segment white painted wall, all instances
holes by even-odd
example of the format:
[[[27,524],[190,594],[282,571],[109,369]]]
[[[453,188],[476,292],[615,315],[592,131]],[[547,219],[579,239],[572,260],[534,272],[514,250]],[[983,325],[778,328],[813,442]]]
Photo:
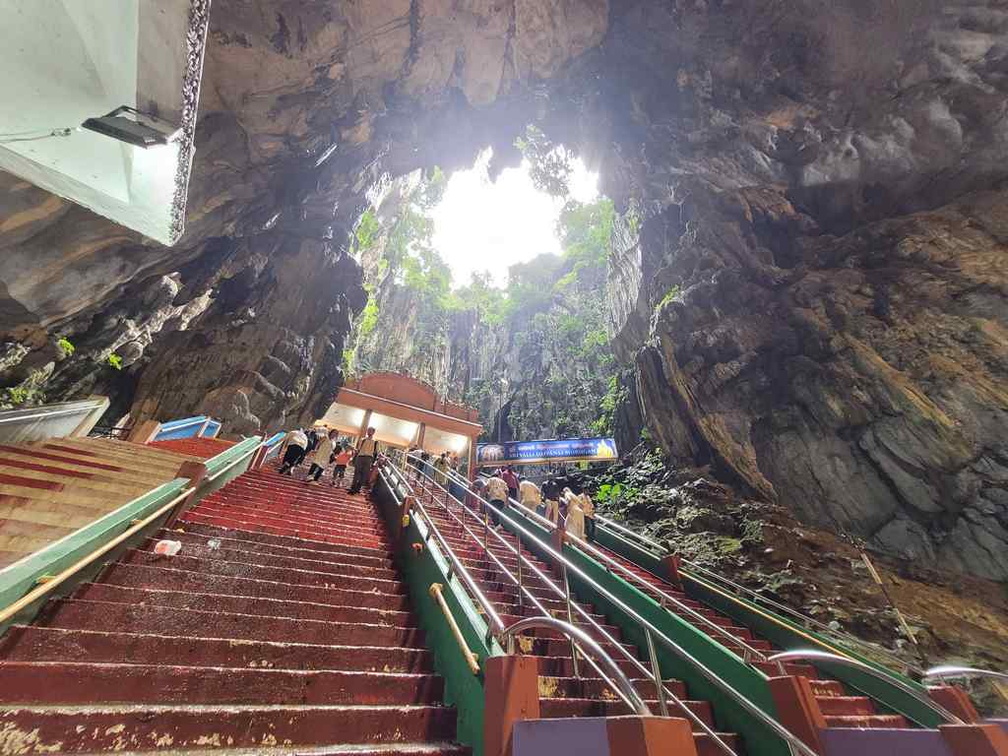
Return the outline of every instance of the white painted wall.
[[[0,0],[0,153],[0,167],[157,240],[170,244],[172,211],[180,149],[178,145],[139,149],[94,132],[76,129],[69,137],[5,143],[5,139],[23,132],[44,133],[54,129],[79,126],[86,118],[104,115],[122,104],[136,107],[139,89],[142,110],[156,104],[161,114],[178,120],[182,84],[185,74],[189,0]]]

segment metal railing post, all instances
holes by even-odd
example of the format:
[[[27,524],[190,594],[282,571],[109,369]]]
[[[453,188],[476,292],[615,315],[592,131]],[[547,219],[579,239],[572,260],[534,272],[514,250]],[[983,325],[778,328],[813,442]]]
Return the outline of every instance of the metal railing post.
[[[523,576],[521,552],[521,537],[519,533],[517,537],[517,567],[518,589],[518,602],[519,606],[524,606]]]
[[[652,635],[650,630],[645,627],[645,635],[652,673],[655,681],[659,705],[660,713],[663,718],[669,716],[663,680]]]
[[[571,596],[566,563],[562,563],[563,587],[566,610],[567,622],[572,625],[574,624],[571,600]],[[573,639],[570,639],[572,666],[572,671],[573,675],[576,679],[580,679],[579,664],[577,657],[577,652],[576,645]]]

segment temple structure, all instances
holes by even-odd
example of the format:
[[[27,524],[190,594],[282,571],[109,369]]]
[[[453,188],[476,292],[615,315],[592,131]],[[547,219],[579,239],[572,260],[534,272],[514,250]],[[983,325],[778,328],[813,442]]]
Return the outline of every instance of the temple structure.
[[[368,427],[375,427],[378,441],[399,448],[418,447],[435,455],[447,451],[467,460],[470,471],[475,465],[476,440],[483,428],[477,421],[478,414],[475,409],[446,401],[429,385],[406,375],[384,372],[377,372],[366,375],[342,388],[320,422],[354,436],[361,436]]]

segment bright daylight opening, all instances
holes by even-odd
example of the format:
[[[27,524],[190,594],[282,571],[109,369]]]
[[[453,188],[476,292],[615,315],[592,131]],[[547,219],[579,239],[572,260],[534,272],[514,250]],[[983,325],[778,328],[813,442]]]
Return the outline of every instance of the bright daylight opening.
[[[519,166],[506,168],[493,180],[487,175],[492,152],[489,148],[479,156],[472,168],[455,172],[448,180],[442,198],[430,211],[433,227],[432,245],[450,269],[453,287],[468,285],[474,273],[489,272],[492,284],[504,288],[508,281],[508,268],[517,263],[527,262],[541,254],[562,254],[562,245],[558,224],[563,208],[571,200],[585,205],[598,199],[598,174],[589,171],[579,157],[571,159],[567,196],[556,196],[537,186],[532,177],[532,167],[528,158],[523,159]]]

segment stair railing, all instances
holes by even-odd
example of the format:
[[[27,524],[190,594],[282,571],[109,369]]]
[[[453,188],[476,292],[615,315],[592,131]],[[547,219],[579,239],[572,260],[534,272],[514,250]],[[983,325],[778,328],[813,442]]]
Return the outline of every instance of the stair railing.
[[[851,658],[822,651],[809,649],[810,650],[793,650],[781,652],[769,657],[769,661],[781,664],[791,662],[814,662],[834,664],[855,668],[861,672],[876,678],[896,687],[908,695],[913,697],[951,724],[965,724],[962,719],[939,704],[924,692],[891,675],[872,666]]]
[[[922,683],[927,684],[934,682],[939,682],[949,679],[990,678],[1008,683],[1008,673],[998,672],[999,671],[952,665],[941,665],[927,670],[922,679]]]
[[[922,677],[922,682],[925,686],[951,679],[967,679],[978,678],[992,680],[995,692],[1008,702],[1008,673],[991,670],[953,665],[942,665],[928,669]]]
[[[656,655],[652,651],[651,645],[655,640],[696,670],[709,682],[719,688],[749,714],[784,741],[791,750],[806,756],[817,756],[814,750],[671,639],[659,629],[573,563],[564,555],[543,541],[506,513],[473,491],[467,482],[458,484],[488,512],[492,512],[510,525],[519,539],[523,537],[533,543],[566,573],[571,572],[622,611],[638,625],[648,641],[650,658],[657,667]],[[736,752],[666,687],[658,669],[649,670],[602,627],[581,607],[575,603],[579,615],[608,641],[614,644],[637,669],[660,690],[659,704],[664,696],[676,704],[686,717],[726,753],[736,756]],[[554,592],[564,593],[530,561],[529,566]],[[495,531],[491,532],[521,560],[524,556]],[[456,497],[450,497],[460,504],[460,509],[479,519],[466,504]],[[430,480],[434,485],[446,490],[422,470],[414,467],[415,473]],[[667,716],[664,705],[661,714]]]
[[[518,621],[505,629],[501,639],[504,643],[509,655],[516,654],[515,644],[516,636],[524,631],[539,628],[544,628],[556,630],[577,641],[579,647],[589,649],[607,669],[613,682],[622,694],[624,699],[639,716],[651,716],[650,709],[620,668],[598,643],[580,628],[547,615],[547,616],[526,618]]]
[[[850,633],[835,629],[820,621],[706,568],[690,560],[683,558],[680,563],[688,569],[683,571],[688,577],[691,572],[704,579],[716,584],[730,594],[737,594],[789,618],[799,624],[863,650],[868,654],[886,658],[892,666],[906,670],[908,674],[919,677],[924,674],[924,670],[913,663],[894,654],[883,647],[864,640]],[[671,554],[667,548],[646,536],[603,516],[595,514],[595,519],[608,529],[615,531],[657,558]]]
[[[41,582],[33,589],[19,599],[0,609],[0,627],[22,611],[36,602],[48,597],[60,586],[72,579],[99,559],[139,534],[162,517],[168,522],[174,517],[177,511],[195,493],[214,481],[239,463],[254,455],[262,448],[268,445],[271,441],[265,441],[258,445],[253,446],[195,485],[189,484],[170,500],[146,517],[131,524],[129,528],[113,538],[100,545],[65,569]]]
[[[766,654],[730,632],[676,598],[652,584],[587,541],[567,532],[564,537],[571,541],[581,550],[599,561],[611,572],[618,572],[643,591],[658,595],[664,608],[675,607],[678,612],[691,618],[716,634],[733,654],[736,647],[742,650],[740,657],[746,663],[767,661]],[[510,498],[511,506],[516,508],[548,530],[553,530],[557,527],[552,521],[527,507],[519,501]]]
[[[514,637],[526,627],[525,623],[531,619],[561,631],[570,641],[572,649],[572,662],[577,670],[577,652],[583,654],[605,683],[617,693],[632,710],[647,716],[651,714],[646,704],[635,691],[629,680],[605,651],[571,623],[563,623],[553,618],[539,601],[507,568],[492,552],[485,550],[501,571],[519,585],[519,591],[524,591],[543,616],[519,621],[507,629],[492,602],[486,597],[437,526],[419,497],[413,495],[411,499],[411,515],[419,513],[425,526],[424,542],[433,537],[449,562],[448,580],[454,574],[458,576],[473,602],[486,618],[488,626],[487,641],[492,637],[508,650],[509,655],[514,653]],[[381,474],[400,508],[414,489],[395,466],[382,469]],[[442,610],[468,663],[472,669],[473,658],[449,609],[438,591],[436,598],[440,600]],[[479,537],[464,523],[459,524],[479,545]],[[585,646],[592,654],[586,653]],[[447,508],[447,496],[444,503]]]

